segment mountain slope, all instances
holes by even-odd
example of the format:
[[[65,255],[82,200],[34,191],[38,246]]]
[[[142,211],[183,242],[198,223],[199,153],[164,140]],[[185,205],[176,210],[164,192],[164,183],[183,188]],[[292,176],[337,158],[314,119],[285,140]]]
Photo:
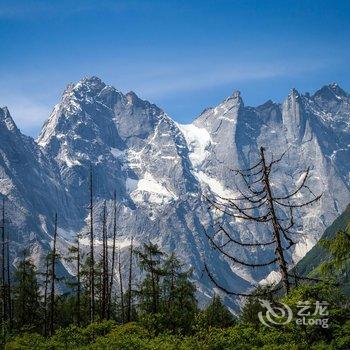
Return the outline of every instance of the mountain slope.
[[[295,267],[300,275],[308,275],[314,271],[322,262],[326,261],[329,257],[329,254],[318,242],[305,256]],[[341,230],[345,230],[349,227],[350,223],[350,204],[343,213],[338,217],[334,221],[325,231],[322,236],[322,239],[330,239],[334,238],[337,232]]]

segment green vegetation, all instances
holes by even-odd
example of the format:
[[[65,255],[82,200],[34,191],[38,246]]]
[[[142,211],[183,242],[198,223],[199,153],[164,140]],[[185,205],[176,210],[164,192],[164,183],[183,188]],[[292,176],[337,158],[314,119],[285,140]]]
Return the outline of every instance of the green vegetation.
[[[24,332],[8,340],[5,350],[30,349],[36,350],[69,349],[128,349],[132,350],[157,349],[189,349],[193,350],[238,349],[350,349],[350,326],[349,309],[344,307],[346,301],[335,287],[324,284],[312,285],[304,285],[292,290],[288,297],[284,297],[280,300],[288,304],[295,313],[300,300],[307,300],[312,301],[321,300],[329,302],[329,327],[297,325],[294,320],[285,325],[277,325],[270,328],[263,325],[255,319],[246,320],[242,317],[235,321],[230,316],[217,297],[205,311],[198,311],[190,329],[174,332],[169,328],[156,334],[140,321],[119,325],[114,321],[104,321],[92,324],[81,328],[74,325],[64,328],[57,329],[52,337],[47,338],[37,333]],[[255,310],[254,302],[249,304]],[[259,297],[252,297],[255,301]]]
[[[338,284],[345,294],[350,295],[350,273],[349,275],[350,262],[350,204],[346,209],[332,224],[324,233],[321,240],[306,255],[296,266],[294,270],[302,275],[306,275],[310,277],[320,277],[324,279],[330,280]]]
[[[52,268],[53,263],[52,252],[45,258],[46,272],[38,272],[25,251],[23,253],[13,275],[10,293],[3,294],[1,305],[3,312],[1,343],[6,350],[25,349],[29,350],[112,349],[189,349],[194,350],[249,349],[350,349],[350,299],[344,292],[344,286],[348,281],[350,241],[349,226],[343,216],[337,232],[326,235],[319,245],[324,257],[311,271],[309,275],[319,277],[319,281],[314,279],[301,281],[287,294],[275,294],[276,286],[259,287],[247,298],[239,314],[234,317],[216,294],[203,311],[198,307],[195,295],[196,289],[191,280],[192,270],[186,270],[174,254],[167,255],[155,244],[150,243],[134,250],[131,244],[127,284],[120,280],[113,293],[106,277],[106,269],[100,261],[95,262],[94,270],[95,296],[95,321],[91,323],[90,314],[90,259],[81,259],[78,246],[69,250],[69,259],[79,266],[76,278],[65,281],[70,292],[65,294],[52,294],[52,281],[62,281]],[[289,310],[287,314],[275,312],[272,323],[263,301],[268,302],[272,311]],[[312,312],[302,319],[299,313],[302,306],[300,301],[310,307]],[[133,275],[133,266],[136,261],[142,272],[137,281]],[[326,306],[326,313],[321,314],[320,303]],[[290,310],[291,318],[284,322]]]
[[[297,271],[301,274],[306,275],[310,273],[315,269],[322,263],[331,257],[330,252],[319,242],[314,246],[296,266]],[[342,231],[347,229],[350,222],[350,204],[346,209],[325,231],[321,239],[330,240],[334,238],[339,231]]]
[[[334,283],[325,282],[302,284],[292,289],[288,295],[276,297],[271,292],[272,286],[258,288],[247,300],[240,314],[235,319],[222,303],[220,297],[215,295],[210,304],[203,310],[198,309],[194,295],[195,289],[189,278],[192,271],[184,271],[182,265],[174,255],[167,256],[154,244],[145,244],[142,249],[136,252],[141,267],[146,273],[138,291],[134,291],[133,301],[132,322],[123,323],[120,304],[116,301],[111,305],[114,312],[110,320],[100,320],[89,325],[86,307],[82,307],[79,322],[83,322],[84,326],[77,326],[76,295],[59,296],[55,305],[57,313],[55,320],[56,330],[52,336],[46,338],[44,332],[45,318],[34,267],[25,254],[16,272],[16,285],[13,299],[15,312],[14,317],[14,324],[6,335],[5,350],[31,349],[35,350],[106,349],[153,349],[189,349],[193,350],[250,349],[350,349],[350,319],[349,300]],[[261,323],[258,316],[259,312],[265,311],[260,302],[262,298],[268,300],[273,305],[287,304],[293,313],[293,318],[287,323],[280,322],[266,326]],[[301,324],[297,322],[300,301],[306,301],[313,305],[320,301],[327,303],[327,314],[322,317],[327,319],[327,328],[320,324]],[[341,269],[344,257],[349,255],[347,249],[338,249],[332,255],[340,264],[334,264],[332,268]],[[339,244],[338,239],[344,235],[337,236],[326,244],[331,252]],[[86,298],[82,297],[82,305],[88,305]],[[317,314],[306,319],[317,319]]]

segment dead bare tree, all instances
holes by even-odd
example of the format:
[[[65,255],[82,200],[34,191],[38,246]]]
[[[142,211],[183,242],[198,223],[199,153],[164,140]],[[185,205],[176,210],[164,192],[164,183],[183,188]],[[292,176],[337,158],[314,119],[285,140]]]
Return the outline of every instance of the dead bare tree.
[[[118,258],[118,269],[119,277],[120,293],[121,311],[122,324],[125,320],[125,312],[124,301],[123,282],[121,264],[121,250],[119,247]],[[131,288],[129,292],[130,294],[131,292]],[[130,284],[129,288],[131,286],[131,282]]]
[[[53,335],[54,329],[54,324],[55,302],[55,285],[56,277],[55,268],[57,255],[56,253],[57,231],[57,213],[55,214],[54,225],[54,229],[53,244],[51,256],[51,283],[50,304],[50,335]]]
[[[12,310],[11,280],[10,271],[10,234],[6,224],[10,222],[6,217],[5,212],[5,198],[3,195],[2,202],[2,206],[0,223],[1,235],[1,271],[2,269],[1,278],[1,288],[2,310],[2,320],[4,325],[6,321],[9,321],[9,328],[12,328],[13,319]]]
[[[7,275],[7,297],[8,311],[9,323],[10,329],[12,328],[13,320],[12,300],[12,294],[11,296],[12,291],[11,286],[10,262],[10,229],[6,230],[7,234],[6,239],[6,253],[7,259],[6,263]]]
[[[2,318],[3,328],[7,317],[7,309],[6,286],[5,273],[6,269],[5,262],[5,199],[3,196],[2,201],[2,210],[1,231],[1,260],[2,272],[1,276],[2,280],[2,287],[1,291],[2,299]]]
[[[108,318],[112,317],[111,316],[111,311],[112,293],[114,277],[115,264],[115,260],[116,240],[116,234],[117,230],[116,219],[117,212],[116,199],[116,191],[114,191],[113,202],[114,211],[113,216],[113,239],[112,254],[111,269],[110,276],[110,280],[108,296]]]
[[[94,322],[95,316],[95,280],[94,282],[95,275],[94,266],[95,268],[94,251],[94,238],[93,215],[93,176],[92,165],[90,168],[90,181],[89,185],[90,195],[90,207],[89,205],[90,213],[90,257],[89,264],[90,262],[89,271],[89,276],[90,298],[90,303],[89,307],[90,319],[90,323]]]
[[[226,198],[218,196],[214,198],[206,197],[209,202],[211,207],[233,218],[268,225],[272,233],[271,239],[265,242],[243,242],[232,237],[230,230],[225,228],[223,224],[213,224],[213,234],[209,234],[205,229],[204,231],[206,236],[211,245],[221,254],[226,258],[237,264],[249,267],[262,267],[274,264],[277,264],[280,272],[282,285],[286,295],[290,290],[290,282],[289,277],[296,277],[289,274],[286,256],[285,252],[297,243],[292,237],[295,231],[294,209],[304,207],[310,205],[320,199],[322,195],[315,196],[307,184],[311,169],[307,169],[299,185],[292,191],[285,195],[275,195],[271,185],[271,172],[282,159],[286,152],[284,152],[280,158],[267,162],[265,154],[265,149],[261,146],[259,161],[250,168],[242,170],[234,170],[235,174],[240,176],[243,182],[245,190],[238,188],[239,197],[235,198]],[[257,263],[253,263],[242,261],[231,254],[227,252],[227,247],[233,244],[245,247],[257,247],[275,246],[275,258],[269,261]],[[248,296],[248,294],[236,293],[229,291],[218,284],[205,262],[205,270],[209,277],[216,286],[227,293],[233,295],[241,295]],[[314,196],[311,200],[301,203],[296,202],[299,194],[306,190]],[[289,217],[285,218],[279,217],[281,207],[289,212]],[[221,238],[224,243],[219,243],[218,238]]]
[[[128,299],[127,318],[127,322],[129,322],[131,321],[132,303],[132,280],[133,254],[133,237],[131,237],[130,247],[129,264],[129,271],[128,290]]]
[[[47,298],[48,290],[49,276],[50,274],[49,270],[50,254],[49,254],[45,257],[46,263],[46,267],[44,275],[45,279],[44,288],[44,303],[43,307],[44,311],[44,332],[45,338],[47,335],[47,330],[48,326],[47,317]]]
[[[102,292],[101,315],[101,319],[106,319],[107,313],[107,304],[109,299],[108,294],[109,294],[108,281],[108,253],[107,230],[107,217],[106,200],[104,203],[103,214],[102,237],[103,241],[102,262]]]

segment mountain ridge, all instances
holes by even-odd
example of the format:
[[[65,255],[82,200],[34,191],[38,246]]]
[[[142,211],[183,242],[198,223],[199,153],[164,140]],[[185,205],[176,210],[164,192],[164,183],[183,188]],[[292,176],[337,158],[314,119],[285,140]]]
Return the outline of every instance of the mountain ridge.
[[[245,168],[256,161],[261,144],[276,156],[289,149],[275,181],[275,190],[284,193],[293,188],[307,167],[311,166],[311,187],[325,194],[318,206],[296,212],[302,231],[298,244],[289,258],[296,262],[316,243],[323,231],[345,207],[350,201],[349,165],[350,153],[350,97],[337,85],[331,84],[322,92],[323,87],[313,94],[300,94],[293,88],[283,103],[268,102],[256,107],[245,106],[240,93],[236,91],[216,106],[205,110],[190,124],[182,125],[175,122],[160,108],[131,92],[124,94],[93,76],[69,85],[63,94],[60,103],[56,105],[36,141],[31,141],[18,132],[26,146],[0,144],[0,191],[10,202],[8,213],[16,218],[12,230],[20,230],[11,253],[14,260],[23,242],[30,240],[34,246],[32,254],[39,266],[41,257],[50,245],[54,211],[59,211],[59,249],[63,255],[76,233],[88,235],[88,181],[90,165],[93,164],[94,180],[95,217],[97,240],[101,229],[99,219],[103,202],[107,200],[109,230],[112,223],[112,193],[117,190],[118,212],[118,243],[122,248],[123,259],[127,258],[127,243],[132,234],[137,244],[150,240],[158,243],[167,251],[176,251],[183,260],[194,268],[194,278],[199,286],[201,298],[206,298],[212,291],[213,286],[202,273],[203,256],[210,262],[223,285],[229,288],[233,283],[238,291],[246,291],[251,285],[269,277],[271,270],[249,271],[226,260],[213,251],[201,233],[202,225],[209,228],[218,215],[210,210],[202,195],[210,191],[213,195],[234,197],[239,181],[231,175],[230,169]],[[265,238],[270,234],[268,229],[222,217],[223,222],[230,227],[233,236],[242,240]],[[244,260],[265,258],[272,255],[273,251],[263,250],[253,257],[248,250],[231,246],[232,251]],[[28,172],[16,163],[16,156],[9,157],[17,146],[20,153],[19,159],[25,159],[32,173],[30,182],[27,178]],[[67,262],[62,262],[67,271],[75,271]],[[312,195],[305,193],[301,199],[308,199]],[[15,181],[13,187],[3,185]],[[238,305],[237,299],[231,306]]]

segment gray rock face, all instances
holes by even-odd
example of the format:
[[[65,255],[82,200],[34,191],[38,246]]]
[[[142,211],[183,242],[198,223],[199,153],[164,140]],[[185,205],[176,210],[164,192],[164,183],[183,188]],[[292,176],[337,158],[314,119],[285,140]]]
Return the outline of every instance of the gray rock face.
[[[254,284],[265,278],[272,279],[275,275],[271,269],[249,271],[223,258],[210,248],[202,232],[202,225],[208,227],[219,214],[209,209],[201,194],[209,192],[214,196],[235,197],[240,182],[229,169],[246,168],[257,160],[259,146],[267,147],[269,157],[278,157],[283,151],[288,150],[273,178],[273,188],[276,193],[286,194],[297,185],[307,167],[311,168],[310,188],[316,193],[324,192],[320,203],[296,211],[296,220],[300,222],[298,244],[291,253],[290,262],[296,262],[316,243],[323,231],[350,201],[350,96],[335,84],[323,87],[313,95],[302,95],[293,89],[282,105],[269,101],[257,108],[245,107],[238,91],[214,108],[206,109],[191,125],[178,125],[158,107],[137,97],[133,92],[124,94],[93,76],[69,85],[44,126],[36,141],[22,135],[15,125],[6,108],[0,109],[0,192],[9,199],[8,214],[14,241],[12,253],[14,259],[20,249],[30,244],[33,256],[40,266],[40,258],[51,242],[53,217],[56,210],[59,215],[59,249],[64,254],[77,233],[82,233],[82,246],[88,249],[88,182],[90,165],[93,169],[94,183],[96,250],[100,248],[102,202],[107,201],[110,238],[112,233],[112,197],[115,189],[118,203],[118,243],[126,259],[130,237],[134,236],[137,245],[150,240],[158,243],[167,251],[173,251],[190,266],[194,267],[194,277],[199,289],[199,299],[202,303],[211,293],[213,286],[207,277],[202,275],[202,262],[204,257],[222,285],[237,292],[247,291]],[[262,240],[270,235],[268,227],[221,217],[232,234],[243,241]],[[273,253],[273,249],[255,252],[232,246],[230,252],[243,260],[252,262],[269,260]],[[75,268],[62,261],[61,271],[73,272]],[[311,193],[303,193],[300,200],[312,199]],[[239,304],[238,300],[226,300],[233,308]]]

